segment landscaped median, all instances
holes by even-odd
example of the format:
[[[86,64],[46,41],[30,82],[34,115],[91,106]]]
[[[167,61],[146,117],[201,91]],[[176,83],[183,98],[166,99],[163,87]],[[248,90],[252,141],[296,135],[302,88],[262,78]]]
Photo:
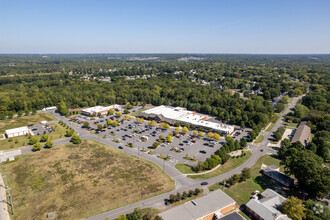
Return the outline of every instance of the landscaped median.
[[[235,157],[231,157],[225,164],[221,165],[217,168],[210,172],[206,171],[205,174],[199,174],[196,172],[194,172],[191,166],[184,164],[176,164],[175,166],[177,170],[184,174],[188,174],[186,175],[188,178],[202,180],[211,178],[227,172],[243,164],[246,160],[250,158],[252,154],[250,150],[245,150],[245,156],[239,157],[241,156]],[[193,175],[188,175],[190,174],[195,174]]]
[[[148,161],[122,153],[122,151],[107,146],[91,140],[86,140],[79,144],[66,144],[54,147],[50,149],[33,152],[17,157],[18,159],[14,162],[5,163],[3,167],[7,175],[7,179],[11,192],[15,209],[13,219],[43,219],[50,212],[58,212],[59,219],[79,219],[94,215],[173,190],[175,187],[174,181],[156,165]]]

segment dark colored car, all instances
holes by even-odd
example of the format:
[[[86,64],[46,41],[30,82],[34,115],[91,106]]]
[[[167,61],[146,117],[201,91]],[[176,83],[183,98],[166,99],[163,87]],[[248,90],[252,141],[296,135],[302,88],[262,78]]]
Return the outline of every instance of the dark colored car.
[[[123,149],[123,147],[121,146],[119,146],[119,149]]]
[[[201,150],[200,153],[206,154],[206,151],[205,150]]]
[[[201,184],[202,186],[207,185],[208,185],[208,182],[202,182]]]

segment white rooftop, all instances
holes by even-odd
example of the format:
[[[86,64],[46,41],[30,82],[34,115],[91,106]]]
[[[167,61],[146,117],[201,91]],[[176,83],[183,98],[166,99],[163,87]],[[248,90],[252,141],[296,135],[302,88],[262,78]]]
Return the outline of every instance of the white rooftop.
[[[116,104],[115,105],[107,106],[108,107],[100,106],[96,106],[84,109],[82,110],[85,112],[93,113],[96,112],[107,111],[113,108],[119,108],[120,106]]]
[[[177,107],[169,107],[162,105],[157,107],[146,110],[145,113],[150,114],[162,115],[163,117],[183,122],[196,125],[197,126],[201,126],[210,128],[215,130],[219,130],[229,132],[229,133],[234,131],[234,127],[226,124],[213,122],[209,121],[206,120],[208,116],[196,113],[196,112],[186,110],[185,108]]]
[[[13,128],[15,129],[9,129],[5,131],[7,134],[11,134],[21,132],[28,131],[29,130],[27,126],[22,126],[24,127]]]

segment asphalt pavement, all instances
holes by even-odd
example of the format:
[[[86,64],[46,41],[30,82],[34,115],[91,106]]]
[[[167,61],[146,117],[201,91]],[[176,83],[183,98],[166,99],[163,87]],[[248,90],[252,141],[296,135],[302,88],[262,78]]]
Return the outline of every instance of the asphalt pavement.
[[[164,199],[168,198],[170,194],[185,191],[199,187],[201,187],[200,183],[206,181],[204,180],[193,180],[188,178],[175,169],[174,164],[165,161],[157,157],[158,156],[139,152],[137,148],[130,148],[126,147],[122,150],[127,154],[143,158],[154,163],[164,170],[175,182],[175,190],[167,193],[134,203],[109,211],[100,214],[89,218],[90,220],[103,219],[107,218],[112,219],[117,217],[120,215],[130,213],[137,207],[144,208],[149,207],[155,204],[164,202]],[[239,174],[243,168],[250,168],[262,155],[277,153],[272,148],[268,148],[272,135],[282,124],[284,122],[285,116],[295,105],[297,101],[304,96],[295,97],[284,112],[280,118],[269,132],[263,131],[264,139],[259,146],[251,144],[247,147],[252,151],[252,156],[242,165],[228,172],[207,180],[210,185],[224,180],[235,174]],[[79,125],[72,123],[66,118],[53,111],[49,112],[59,120],[63,121],[77,132],[82,139],[91,139],[115,148],[124,145],[121,143],[116,143],[108,138],[104,138],[91,133],[84,129]],[[58,145],[68,143],[71,139],[67,138],[54,141],[54,145]],[[20,149],[22,154],[31,152],[32,148],[30,147]]]

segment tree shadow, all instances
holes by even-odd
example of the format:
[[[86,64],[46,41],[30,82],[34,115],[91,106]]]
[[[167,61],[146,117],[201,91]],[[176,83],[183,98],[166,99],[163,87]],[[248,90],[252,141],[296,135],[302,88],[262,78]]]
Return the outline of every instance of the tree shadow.
[[[263,175],[262,176],[258,176],[253,180],[259,185],[260,185],[261,188],[265,190],[266,189],[268,188],[273,189],[275,188],[275,186],[269,178]]]

